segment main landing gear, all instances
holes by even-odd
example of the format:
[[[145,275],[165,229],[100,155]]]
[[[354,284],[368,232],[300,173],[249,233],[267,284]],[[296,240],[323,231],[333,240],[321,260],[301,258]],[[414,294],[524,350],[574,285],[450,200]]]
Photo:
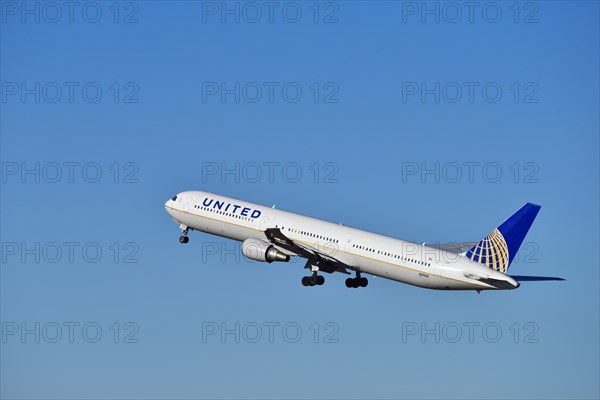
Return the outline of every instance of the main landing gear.
[[[323,285],[325,281],[325,279],[322,275],[318,275],[316,271],[315,270],[311,276],[304,276],[302,279],[302,285],[305,286],[310,286]]]
[[[303,286],[310,286],[323,285],[325,281],[325,277],[318,275],[319,267],[319,261],[312,260],[308,260],[304,268],[310,268],[312,275],[303,277],[301,281]]]
[[[346,286],[346,287],[351,288],[366,287],[368,284],[368,279],[363,277],[361,277],[360,272],[357,272],[355,278],[347,278],[345,282]]]
[[[188,228],[186,225],[182,224],[181,223],[180,227],[182,230],[183,234],[184,235],[180,236],[179,241],[180,243],[184,244],[189,242],[188,232]]]

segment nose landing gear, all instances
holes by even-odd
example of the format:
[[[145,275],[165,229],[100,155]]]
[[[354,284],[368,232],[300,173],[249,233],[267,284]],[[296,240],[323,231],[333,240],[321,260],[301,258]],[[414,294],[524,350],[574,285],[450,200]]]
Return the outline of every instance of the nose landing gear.
[[[182,224],[181,223],[180,227],[182,230],[183,234],[184,235],[180,236],[179,241],[180,243],[184,244],[189,242],[188,232],[188,228],[186,225]]]

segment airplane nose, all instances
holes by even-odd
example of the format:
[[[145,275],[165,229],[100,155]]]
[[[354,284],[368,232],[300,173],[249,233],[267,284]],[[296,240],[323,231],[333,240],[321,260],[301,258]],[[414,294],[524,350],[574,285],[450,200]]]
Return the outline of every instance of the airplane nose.
[[[175,202],[171,199],[170,199],[166,201],[164,205],[166,211],[171,215],[172,215],[173,203]]]
[[[164,205],[166,211],[173,217],[173,210],[175,210],[176,209],[175,204],[176,206],[176,201],[178,197],[178,195],[175,195],[175,196],[167,200]]]

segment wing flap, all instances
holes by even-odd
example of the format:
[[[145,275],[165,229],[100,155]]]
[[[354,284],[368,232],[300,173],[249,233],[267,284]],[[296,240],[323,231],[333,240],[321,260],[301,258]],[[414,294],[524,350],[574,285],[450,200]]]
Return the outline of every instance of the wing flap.
[[[279,228],[270,228],[265,230],[265,235],[269,241],[275,245],[280,247],[299,256],[307,259],[312,262],[318,263],[320,270],[331,273],[336,271],[348,274],[350,273],[346,270],[350,266],[348,266],[337,259],[326,253],[317,246],[313,246],[305,243],[299,243],[292,240],[283,234]]]

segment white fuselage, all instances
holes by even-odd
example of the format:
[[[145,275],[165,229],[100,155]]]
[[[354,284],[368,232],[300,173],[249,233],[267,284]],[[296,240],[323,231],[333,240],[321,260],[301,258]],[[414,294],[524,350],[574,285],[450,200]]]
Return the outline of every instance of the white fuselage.
[[[460,255],[338,224],[206,192],[196,191],[178,193],[176,200],[168,200],[165,204],[165,208],[175,221],[191,229],[241,241],[251,238],[267,239],[264,231],[269,228],[279,228],[284,235],[295,242],[311,246],[345,264],[353,270],[426,288],[452,290],[514,289],[520,285],[509,276],[480,264]],[[478,279],[468,278],[469,275],[489,278],[507,283],[501,286],[489,284]],[[278,248],[285,253],[295,255],[283,249]]]

